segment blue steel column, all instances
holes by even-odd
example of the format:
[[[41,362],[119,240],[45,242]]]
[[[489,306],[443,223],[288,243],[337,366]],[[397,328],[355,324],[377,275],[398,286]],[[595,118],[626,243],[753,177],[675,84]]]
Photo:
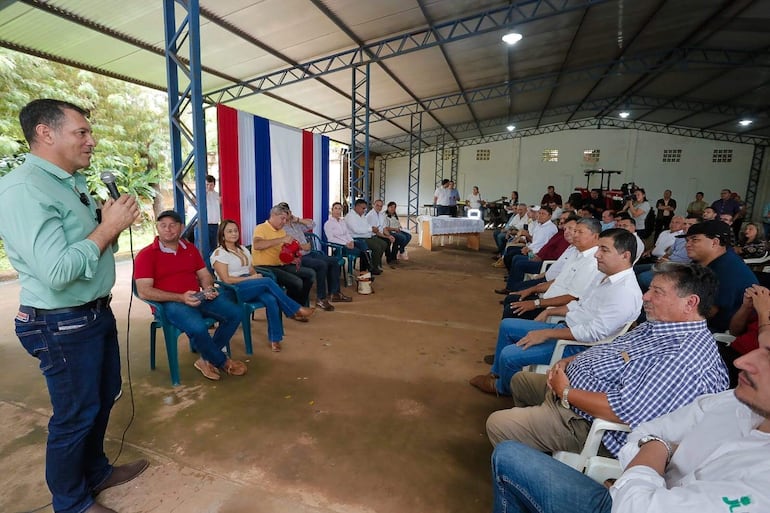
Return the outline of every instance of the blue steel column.
[[[197,204],[199,225],[197,245],[204,257],[209,254],[211,246],[206,228],[207,214],[205,196],[205,179],[207,172],[204,113],[203,106],[201,76],[199,0],[163,0],[164,11],[166,50],[166,62],[172,165],[174,184],[174,209],[185,219],[185,200],[184,179],[193,170],[195,175],[195,195],[188,200],[202,199]],[[180,52],[186,45],[189,49],[189,69],[182,61]],[[175,2],[186,11],[186,15],[177,23],[175,12]],[[185,155],[183,152],[183,140],[190,149]],[[186,124],[185,117],[191,121],[192,127]],[[180,92],[180,80],[183,88]]]
[[[747,211],[745,215],[745,220],[751,220],[754,206],[756,201],[756,195],[761,171],[763,163],[766,146],[755,144],[753,154],[746,194],[744,198]]]
[[[440,184],[443,178],[444,159],[445,139],[445,134],[441,133],[437,138],[436,143],[436,155],[434,183],[436,189]]]
[[[386,185],[386,160],[380,157],[379,162],[379,198],[385,201]]]
[[[370,87],[370,64],[352,68],[352,112],[349,174],[350,209],[357,198],[363,198],[369,203],[370,180],[369,165],[369,135],[370,113],[369,103]]]
[[[409,160],[408,194],[407,215],[407,229],[411,231],[414,226],[416,233],[417,223],[417,217],[419,213],[419,196],[421,149],[421,128],[422,112],[411,114],[410,121],[410,137]]]
[[[451,157],[450,180],[454,182],[457,187],[458,170],[459,156],[459,148],[453,147],[451,150]]]

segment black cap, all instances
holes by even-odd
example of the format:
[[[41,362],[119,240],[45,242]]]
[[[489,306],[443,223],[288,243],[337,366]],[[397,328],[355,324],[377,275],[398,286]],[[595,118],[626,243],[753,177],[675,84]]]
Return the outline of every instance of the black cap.
[[[701,234],[705,235],[706,237],[719,239],[721,245],[725,246],[729,245],[732,238],[732,232],[730,226],[725,222],[718,220],[708,220],[691,226],[686,233],[677,236],[677,238],[683,238],[694,235]]]
[[[169,217],[173,219],[175,221],[179,223],[182,223],[182,219],[181,217],[176,211],[172,210],[165,210],[158,215],[157,220],[158,221],[159,221],[164,218]]]

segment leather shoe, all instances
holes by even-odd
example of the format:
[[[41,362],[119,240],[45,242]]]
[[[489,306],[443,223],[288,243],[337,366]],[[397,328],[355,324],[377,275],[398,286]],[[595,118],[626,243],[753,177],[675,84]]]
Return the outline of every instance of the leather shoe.
[[[352,298],[343,294],[343,293],[339,292],[331,295],[331,302],[352,302]]]
[[[325,311],[334,311],[334,306],[330,304],[328,300],[325,298],[323,299],[319,299],[316,304],[317,307]]]
[[[106,489],[112,487],[121,485],[133,479],[146,470],[149,465],[149,461],[145,459],[141,459],[122,465],[114,466],[111,474],[103,483],[91,490],[94,497]],[[90,507],[104,508],[102,509],[94,509],[93,512],[111,512],[114,511],[96,503]],[[85,511],[92,512],[90,508]]]
[[[485,355],[483,358],[484,363],[491,365],[495,364],[494,363],[495,355],[493,354],[489,354],[491,355]]]
[[[247,374],[247,367],[245,363],[237,360],[230,359],[228,358],[222,368],[227,374],[235,376],[241,376]]]
[[[309,318],[315,313],[316,309],[312,308],[304,307],[304,306],[299,309],[297,313],[291,317],[294,320],[301,322],[308,322]]]
[[[372,269],[370,272],[374,275],[378,275],[382,274],[382,270],[380,269]]]
[[[202,358],[200,358],[194,363],[194,367],[198,370],[208,379],[216,381],[220,379],[220,374],[218,369],[214,365],[207,361]]]
[[[100,504],[95,501],[90,507],[86,509],[83,513],[117,513],[116,511]]]
[[[501,288],[503,289],[495,289],[494,291],[496,294],[507,295],[511,292],[506,288]]]
[[[490,374],[478,375],[476,376],[469,381],[470,384],[483,392],[490,394],[499,395],[499,394],[496,388],[496,384],[497,378],[493,374],[489,373]]]

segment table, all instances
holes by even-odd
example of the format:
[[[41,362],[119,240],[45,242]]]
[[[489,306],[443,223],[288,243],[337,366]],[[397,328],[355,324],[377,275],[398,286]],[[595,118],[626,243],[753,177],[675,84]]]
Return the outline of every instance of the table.
[[[465,236],[467,248],[474,250],[479,251],[480,233],[484,231],[484,223],[481,219],[475,218],[455,218],[447,216],[420,216],[418,219],[418,228],[419,244],[430,252],[432,249],[432,237],[439,235]]]

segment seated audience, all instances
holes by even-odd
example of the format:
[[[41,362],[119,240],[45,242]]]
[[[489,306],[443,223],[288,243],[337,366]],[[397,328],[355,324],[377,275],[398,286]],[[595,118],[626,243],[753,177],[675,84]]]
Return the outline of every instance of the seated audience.
[[[643,293],[648,290],[653,277],[652,267],[654,263],[660,262],[691,263],[691,258],[687,255],[686,246],[686,239],[677,236],[686,234],[690,227],[698,222],[696,218],[688,218],[683,220],[681,229],[674,235],[674,243],[662,256],[658,258],[652,263],[634,265],[634,271],[637,276],[637,280]],[[676,221],[672,219],[672,225]]]
[[[351,235],[355,239],[361,239],[372,253],[372,258],[370,270],[372,274],[378,275],[382,273],[382,256],[387,250],[389,244],[375,235],[374,228],[370,225],[365,216],[365,212],[367,203],[362,198],[355,201],[353,209],[345,217],[345,222]]]
[[[521,230],[526,229],[528,222],[528,209],[526,204],[520,203],[515,206],[514,214],[511,215],[505,225],[500,229],[493,230],[493,238],[496,244],[498,252],[495,258],[499,258],[503,254],[507,242],[517,234]]]
[[[601,218],[602,230],[605,230],[616,227],[615,218],[615,210],[608,209],[601,212]]]
[[[767,253],[767,244],[756,223],[750,222],[745,225],[741,231],[734,251],[744,259],[755,258],[763,258]]]
[[[513,319],[503,319],[500,324],[494,363],[489,374],[476,376],[469,383],[487,393],[510,395],[511,378],[529,364],[549,364],[557,339],[595,342],[618,333],[625,325],[638,317],[642,304],[642,295],[631,267],[637,247],[634,237],[623,229],[611,229],[600,234],[596,257],[599,272],[583,297],[564,306],[545,309],[535,320]],[[567,346],[564,355],[569,356],[583,350],[584,346]],[[552,315],[566,316],[565,322],[560,323],[547,322],[547,318]]]
[[[558,232],[535,254],[531,256],[529,250],[525,255],[523,249],[521,255],[516,255],[511,257],[509,265],[509,273],[506,283],[506,287],[502,289],[496,289],[495,292],[499,294],[508,294],[517,289],[519,283],[523,280],[524,274],[529,273],[534,274],[538,272],[544,260],[557,260],[564,252],[570,244],[566,239],[564,233],[564,226],[568,219],[577,220],[575,216],[570,217],[570,213],[562,213],[561,219],[558,222]]]
[[[309,305],[309,293],[316,277],[314,270],[300,266],[299,257],[290,263],[286,263],[281,260],[281,253],[283,246],[295,240],[283,230],[288,218],[285,208],[276,205],[270,209],[269,219],[255,227],[253,232],[252,259],[254,265],[268,268],[274,273],[279,284],[287,289],[287,295],[301,305]]]
[[[359,270],[362,274],[371,268],[370,258],[370,252],[365,242],[361,239],[354,239],[351,234],[345,221],[342,216],[343,209],[341,202],[334,202],[331,208],[331,215],[324,225],[324,233],[328,242],[341,245],[345,247],[345,252],[351,256],[359,258]]]
[[[387,221],[386,214],[383,210],[383,202],[380,198],[373,202],[373,208],[366,214],[365,219],[369,224],[374,235],[384,242],[386,246],[385,250],[386,262],[391,265],[399,263],[396,256],[397,250],[395,243],[395,238],[390,232]],[[457,217],[454,213],[452,217]],[[456,208],[456,205],[452,208]]]
[[[732,236],[729,226],[722,222],[714,220],[696,224],[689,228],[688,233],[677,236],[686,239],[686,250],[688,255],[694,262],[712,269],[719,279],[719,286],[712,310],[707,317],[709,329],[715,332],[723,332],[728,329],[730,320],[742,303],[744,292],[750,286],[758,283],[756,277],[745,263],[732,251],[726,250]]]
[[[517,373],[510,382],[514,408],[493,413],[487,420],[487,433],[493,446],[505,440],[515,440],[543,452],[569,451],[580,452],[595,417],[627,424],[633,429],[642,423],[659,417],[691,402],[701,395],[726,390],[728,383],[727,371],[705,322],[705,317],[711,308],[718,280],[710,269],[698,265],[665,263],[655,265],[656,274],[650,289],[643,298],[648,321],[626,334],[561,360],[545,375],[528,372]],[[600,454],[616,456],[626,440],[627,432],[607,431],[603,436]]]
[[[240,226],[233,220],[223,220],[220,224],[217,237],[218,246],[212,253],[210,259],[216,275],[220,280],[237,288],[241,299],[246,302],[261,301],[265,306],[268,329],[268,336],[273,352],[280,352],[284,333],[281,312],[288,317],[305,322],[313,315],[314,309],[303,307],[287,296],[276,282],[257,273],[252,265],[251,254],[240,242]]]
[[[767,474],[770,470],[770,386],[766,386],[770,378],[770,343],[765,332],[760,341],[761,346],[735,361],[741,376],[737,388],[714,395],[703,395],[691,403],[663,416],[641,424],[632,431],[618,455],[624,473],[610,489],[549,456],[518,442],[510,441],[497,445],[492,457],[494,512],[564,513],[629,513],[690,511],[706,513],[744,513],[770,510],[770,489],[767,485]]]
[[[196,247],[180,238],[184,226],[181,217],[175,211],[167,210],[158,215],[156,226],[158,233],[153,243],[139,251],[135,259],[134,276],[137,292],[140,298],[164,303],[165,312],[169,321],[188,336],[192,345],[201,356],[193,365],[209,380],[220,380],[220,371],[239,377],[247,372],[247,367],[243,362],[229,358],[223,350],[241,323],[241,308],[225,296],[218,293],[211,275]],[[205,320],[208,316],[217,319],[218,325],[212,338]]]
[[[656,235],[656,239],[654,247],[650,250],[645,251],[639,261],[642,264],[655,262],[666,254],[673,246],[676,240],[676,235],[680,235],[684,226],[684,218],[681,216],[673,216],[668,222],[669,226]]]
[[[600,231],[600,223],[592,218],[585,218],[577,221],[573,234],[573,244],[579,252],[571,258],[553,281],[542,283],[526,289],[513,292],[506,297],[503,312],[503,318],[518,317],[533,319],[545,308],[553,306],[562,306],[582,296],[598,272],[596,260],[594,256],[597,250],[598,238]],[[536,296],[542,293],[542,298]],[[530,295],[535,298],[529,300]]]
[[[287,203],[283,202],[278,205],[286,210],[287,222],[284,228],[286,233],[300,244],[301,266],[311,269],[315,272],[317,301],[316,306],[325,311],[334,311],[334,307],[330,302],[349,302],[353,300],[341,292],[340,285],[341,268],[337,257],[330,256],[320,251],[313,251],[312,246],[305,234],[315,228],[315,222],[311,219],[301,219],[293,215]]]
[[[410,232],[402,228],[396,209],[397,204],[392,201],[387,204],[386,219],[386,228],[389,234],[394,237],[395,241],[393,245],[397,260],[409,260],[408,256],[407,247],[412,237]],[[476,187],[473,188],[477,191]]]
[[[523,230],[518,233],[516,239],[525,242],[525,246],[521,246],[509,245],[505,248],[504,257],[510,255],[512,257],[518,254],[526,254],[531,251],[536,253],[557,233],[558,229],[551,219],[552,209],[547,205],[538,208],[536,212],[537,223],[528,223],[528,230]]]
[[[634,234],[637,240],[638,251],[637,258],[637,262],[645,250],[645,246],[644,242],[637,232],[636,224],[628,212],[619,212],[615,214],[615,219],[616,227],[624,229]]]

